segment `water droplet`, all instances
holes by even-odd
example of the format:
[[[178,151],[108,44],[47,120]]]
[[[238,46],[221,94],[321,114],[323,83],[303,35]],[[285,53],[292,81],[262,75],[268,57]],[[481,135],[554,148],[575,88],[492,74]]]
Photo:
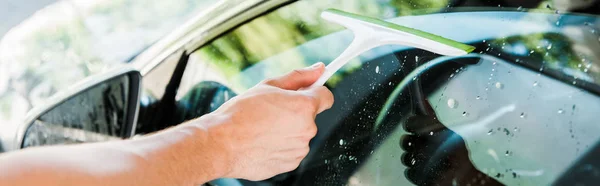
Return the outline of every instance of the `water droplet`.
[[[339,145],[344,145],[344,140],[342,139],[339,140]]]
[[[487,134],[487,135],[491,135],[495,132],[492,132],[495,130],[491,129],[490,129]]]
[[[418,62],[419,61],[419,57],[417,56],[415,56],[415,61]]]
[[[453,72],[450,76],[450,78],[454,77],[454,73]]]
[[[462,113],[462,116],[465,117],[469,115],[466,111]]]
[[[535,87],[539,86],[538,82],[536,80],[533,84],[534,88]]]
[[[557,10],[556,9],[555,14],[559,14],[559,10]]]
[[[499,82],[496,82],[495,85],[496,88],[501,89],[503,88],[503,84]]]
[[[582,64],[578,64],[577,67],[580,68],[582,67]]]
[[[493,69],[490,71],[494,72],[497,70]]]
[[[546,8],[551,9],[552,9],[550,5],[548,4],[547,3]]]
[[[453,108],[453,109],[457,107],[458,103],[455,99],[450,98],[449,100],[448,98],[447,104],[449,108]]]
[[[391,86],[392,84],[392,82],[390,82],[387,84]]]
[[[520,115],[520,118],[525,118],[526,116],[526,114],[522,112]]]
[[[377,73],[379,73],[379,66],[376,66],[375,71]]]
[[[412,146],[412,143],[410,142],[408,142],[408,146]]]
[[[497,65],[497,62],[493,62],[492,65],[495,65],[493,66]]]
[[[417,77],[413,77],[413,80],[417,80]]]
[[[573,81],[572,84],[575,85],[578,83],[575,81]]]
[[[524,8],[521,6],[520,6],[516,9],[520,11]]]
[[[477,96],[476,99],[479,100],[482,98],[479,96]]]
[[[582,71],[586,73],[588,72],[588,68],[586,68]]]
[[[514,127],[513,131],[518,132],[519,131],[518,127]]]
[[[563,114],[564,112],[564,110],[562,109],[558,109],[557,113],[559,114]]]
[[[505,153],[505,156],[510,156],[512,153],[511,152],[507,150]]]
[[[413,166],[416,162],[416,160],[414,159],[413,160],[412,158],[411,163]]]
[[[503,129],[503,130],[507,136],[510,135],[510,131],[506,128]]]
[[[428,134],[431,136],[433,136],[434,132],[432,131]]]

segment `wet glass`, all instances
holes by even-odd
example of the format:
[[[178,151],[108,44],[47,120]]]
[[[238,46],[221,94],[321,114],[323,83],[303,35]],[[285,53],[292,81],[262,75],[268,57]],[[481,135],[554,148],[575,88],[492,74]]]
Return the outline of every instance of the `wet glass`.
[[[130,105],[129,96],[130,79],[127,75],[109,80],[77,94],[41,115],[33,124],[29,126],[24,137],[24,147],[32,146],[87,142],[102,141],[109,139],[117,139],[129,136],[127,128],[127,118]]]
[[[520,1],[498,1],[301,1],[280,8],[239,27],[208,44],[192,55],[185,73],[181,90],[187,90],[200,81],[215,81],[230,87],[237,93],[242,93],[265,78],[274,76],[321,61],[327,63],[339,55],[352,40],[353,34],[339,26],[320,19],[319,14],[324,8],[334,8],[379,18],[436,34],[476,46],[476,50],[467,57],[449,58],[421,50],[402,46],[382,46],[364,53],[352,61],[326,83],[337,98],[333,108],[317,116],[318,134],[311,142],[311,152],[298,169],[291,173],[283,174],[264,182],[276,185],[547,185],[563,178],[568,170],[593,149],[600,137],[595,117],[600,103],[600,35],[597,31],[600,27],[600,18],[597,12],[598,2]],[[431,62],[440,62],[414,77],[406,76],[418,67]],[[402,80],[409,80],[409,85],[398,87]]]

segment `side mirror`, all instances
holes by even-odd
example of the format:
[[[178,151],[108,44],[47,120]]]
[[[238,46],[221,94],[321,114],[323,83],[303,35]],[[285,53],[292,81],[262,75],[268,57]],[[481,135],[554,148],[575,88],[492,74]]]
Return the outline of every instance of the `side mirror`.
[[[121,68],[99,75],[90,77],[80,84],[72,87],[67,91],[55,96],[45,105],[30,112],[25,122],[19,129],[15,146],[22,148],[36,146],[92,142],[104,141],[131,137],[135,132],[139,107],[141,80],[140,72],[131,68]]]

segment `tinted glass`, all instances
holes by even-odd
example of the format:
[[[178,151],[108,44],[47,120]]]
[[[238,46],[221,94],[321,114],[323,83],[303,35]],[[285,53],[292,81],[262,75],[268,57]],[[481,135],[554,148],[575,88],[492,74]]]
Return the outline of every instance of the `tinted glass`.
[[[25,146],[36,145],[45,145],[68,141],[79,142],[86,142],[95,141],[96,136],[103,136],[124,137],[128,136],[127,131],[127,113],[129,105],[129,87],[130,80],[128,76],[122,76],[117,78],[109,80],[84,91],[72,97],[40,116],[34,124],[30,126],[25,137]]]
[[[381,1],[299,1],[258,18],[226,34],[200,49],[189,62],[182,90],[188,89],[201,81],[218,81],[241,93],[265,78],[280,75],[292,69],[307,66],[318,61],[329,62],[342,52],[353,38],[351,33],[336,25],[320,19],[319,14],[324,8],[334,8],[385,19],[392,22],[426,31],[476,46],[474,53],[462,58],[449,58],[425,51],[403,46],[382,46],[361,54],[326,83],[337,98],[333,108],[317,116],[318,133],[311,143],[311,152],[297,171],[277,176],[264,182],[277,185],[468,185],[548,185],[557,180],[592,149],[600,138],[595,116],[600,102],[598,81],[600,77],[600,36],[597,31],[600,21],[598,15],[584,14],[566,14],[565,10],[592,13],[597,4],[557,6],[561,3],[501,1]],[[427,63],[435,63],[414,76],[407,75]]]

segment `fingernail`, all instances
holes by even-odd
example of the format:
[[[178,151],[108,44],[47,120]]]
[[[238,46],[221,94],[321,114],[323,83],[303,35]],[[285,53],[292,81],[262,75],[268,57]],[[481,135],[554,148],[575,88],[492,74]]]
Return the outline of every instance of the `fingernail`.
[[[315,69],[323,65],[323,63],[321,62],[316,63],[314,64],[307,68],[310,69]]]

